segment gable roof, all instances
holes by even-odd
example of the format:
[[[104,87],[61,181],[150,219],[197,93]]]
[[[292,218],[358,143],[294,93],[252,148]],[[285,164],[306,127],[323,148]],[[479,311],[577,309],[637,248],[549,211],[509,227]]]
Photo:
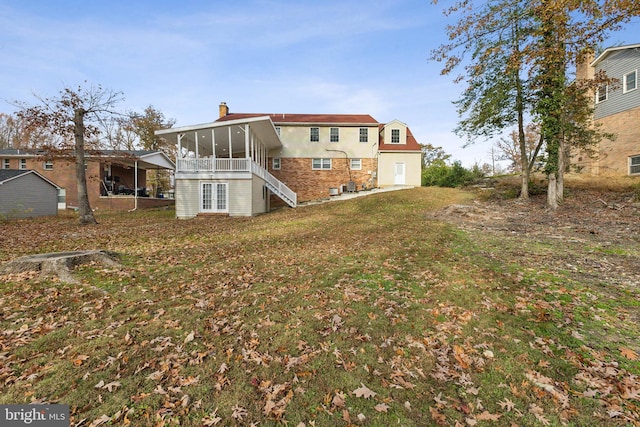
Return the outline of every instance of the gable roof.
[[[5,169],[0,169],[0,186],[7,182],[29,174],[33,174],[35,175],[56,188],[60,188],[60,187],[45,177],[34,170],[27,170]]]
[[[238,113],[230,113],[220,118],[215,122],[222,122],[232,120],[244,119],[256,117],[269,117],[274,124],[325,124],[360,125],[377,125],[378,123],[372,116],[368,115],[342,114],[290,114],[286,113],[278,114],[239,113]]]
[[[608,56],[613,53],[617,51],[631,49],[638,49],[640,48],[640,44],[630,44],[632,45],[628,45],[612,47],[606,49],[596,58],[595,58],[591,64],[592,67],[595,67],[598,63],[602,61]]]

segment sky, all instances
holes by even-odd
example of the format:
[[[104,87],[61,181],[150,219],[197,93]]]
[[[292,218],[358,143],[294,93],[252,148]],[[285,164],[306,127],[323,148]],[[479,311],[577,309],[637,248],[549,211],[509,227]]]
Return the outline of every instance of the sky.
[[[217,119],[219,102],[226,102],[232,113],[300,113],[369,114],[382,124],[397,119],[407,124],[420,143],[443,147],[444,151],[467,167],[491,162],[491,142],[479,141],[465,148],[466,142],[452,132],[459,119],[453,102],[460,97],[463,85],[454,83],[453,77],[439,74],[443,64],[429,60],[430,52],[447,41],[445,29],[448,22],[443,16],[442,9],[453,2],[440,0],[436,6],[429,0],[210,0],[206,1],[132,0],[0,0],[0,112],[13,113],[16,109],[12,101],[38,102],[33,94],[43,97],[55,96],[65,87],[76,87],[85,82],[123,93],[124,99],[118,106],[123,111],[142,111],[150,104],[181,126],[212,122]],[[605,46],[640,43],[640,20],[635,20],[622,31],[614,33]]]

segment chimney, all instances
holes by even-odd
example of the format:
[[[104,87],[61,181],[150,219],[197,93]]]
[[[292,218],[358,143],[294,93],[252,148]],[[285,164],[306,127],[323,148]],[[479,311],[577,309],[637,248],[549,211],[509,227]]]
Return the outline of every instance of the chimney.
[[[221,102],[219,106],[219,118],[225,117],[225,116],[229,114],[229,109],[226,103],[227,102]]]
[[[586,49],[582,52],[581,52],[576,61],[576,80],[589,80],[594,79],[595,75],[595,69],[591,65],[595,58],[594,51],[590,49]]]

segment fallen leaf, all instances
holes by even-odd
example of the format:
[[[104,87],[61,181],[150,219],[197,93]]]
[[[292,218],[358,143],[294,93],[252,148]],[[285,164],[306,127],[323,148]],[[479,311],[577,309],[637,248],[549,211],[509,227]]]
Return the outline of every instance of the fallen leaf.
[[[361,382],[361,387],[357,389],[352,392],[356,397],[362,397],[366,398],[375,397],[377,393],[374,392],[367,387],[362,383]]]
[[[184,341],[184,344],[186,344],[194,340],[195,336],[195,332],[193,331],[191,331],[187,336]]]
[[[625,347],[621,347],[620,350],[622,356],[628,359],[633,361],[638,360],[638,353],[631,349]]]
[[[492,414],[487,411],[484,411],[484,412],[476,416],[476,420],[483,421],[498,421],[501,416],[502,415],[496,414]]]
[[[389,406],[383,403],[379,403],[381,404],[377,404],[374,408],[377,412],[388,412],[388,410]]]

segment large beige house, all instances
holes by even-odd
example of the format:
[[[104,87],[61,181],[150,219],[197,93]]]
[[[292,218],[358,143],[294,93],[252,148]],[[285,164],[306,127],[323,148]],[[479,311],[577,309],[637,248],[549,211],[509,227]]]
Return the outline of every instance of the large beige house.
[[[605,176],[640,176],[640,107],[640,94],[638,78],[638,71],[640,67],[640,44],[630,45],[608,48],[590,62],[579,66],[577,72],[577,79],[592,78],[599,72],[605,72],[608,77],[615,79],[616,83],[601,86],[596,92],[594,98],[594,121],[601,126],[601,130],[616,135],[615,140],[604,139],[595,148],[597,157],[591,158],[582,152],[573,157],[573,163],[584,173]]]
[[[211,123],[156,131],[156,135],[172,141],[178,145],[175,180],[176,217],[189,218],[203,214],[227,214],[231,216],[249,216],[269,211],[278,200],[293,207],[302,202],[325,198],[347,191],[363,191],[377,187],[400,186],[421,186],[421,149],[406,124],[396,120],[383,125],[369,115],[311,114],[275,114],[231,113],[226,103],[220,103],[218,120]]]

